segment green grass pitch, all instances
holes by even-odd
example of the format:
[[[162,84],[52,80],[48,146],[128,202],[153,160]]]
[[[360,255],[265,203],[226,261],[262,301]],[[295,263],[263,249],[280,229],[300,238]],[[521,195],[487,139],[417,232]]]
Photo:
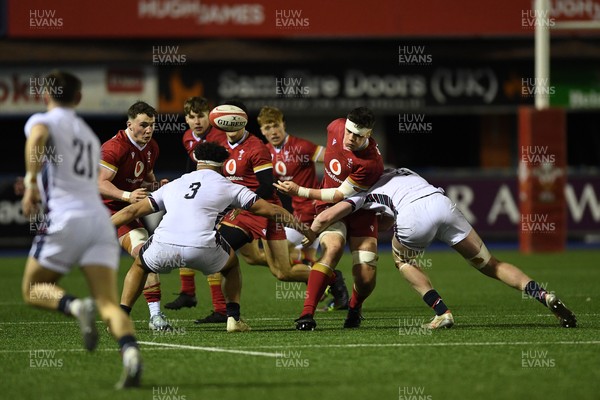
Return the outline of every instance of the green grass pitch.
[[[199,307],[166,313],[178,328],[171,334],[153,334],[147,328],[147,306],[141,298],[132,312],[145,363],[142,388],[121,393],[112,389],[121,371],[120,357],[115,344],[98,321],[102,335],[97,351],[90,353],[83,351],[76,322],[57,314],[27,307],[20,298],[20,282],[25,258],[0,258],[2,277],[0,281],[0,339],[1,399],[142,399],[146,400],[269,399],[405,399],[430,400],[455,399],[600,399],[600,321],[596,303],[600,300],[600,251],[574,250],[559,254],[523,255],[515,251],[496,251],[496,257],[513,262],[548,289],[556,292],[578,316],[577,329],[562,329],[555,318],[538,302],[476,272],[452,251],[431,251],[421,260],[436,287],[454,314],[456,323],[452,329],[430,332],[418,328],[433,314],[393,267],[390,252],[381,253],[376,290],[363,306],[364,322],[359,330],[342,330],[345,311],[317,313],[318,328],[313,332],[295,332],[293,321],[301,312],[304,284],[276,282],[266,268],[243,266],[244,286],[242,298],[242,314],[254,330],[246,333],[226,334],[224,325],[194,325],[193,320],[206,315],[211,309],[207,285],[203,276],[197,275]],[[63,286],[76,295],[87,295],[82,273],[75,271],[61,282]],[[163,304],[172,300],[180,285],[177,273],[162,276]],[[350,283],[349,256],[340,265]],[[123,277],[132,259],[123,256],[120,271]]]

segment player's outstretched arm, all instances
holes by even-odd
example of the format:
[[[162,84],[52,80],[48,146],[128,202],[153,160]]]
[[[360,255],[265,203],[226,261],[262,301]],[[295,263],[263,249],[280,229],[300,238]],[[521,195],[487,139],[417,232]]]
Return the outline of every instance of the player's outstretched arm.
[[[141,201],[130,205],[112,215],[111,220],[115,227],[119,227],[128,223],[136,219],[150,214],[155,212],[149,199],[145,201]]]
[[[317,215],[313,221],[311,228],[312,231],[318,234],[330,225],[340,220],[346,216],[352,213],[352,205],[347,202],[340,202],[325,210]]]
[[[336,203],[359,192],[357,190],[352,184],[345,180],[338,188],[316,189],[303,187],[291,181],[279,181],[273,185],[281,192],[289,195],[302,197],[332,203]]]

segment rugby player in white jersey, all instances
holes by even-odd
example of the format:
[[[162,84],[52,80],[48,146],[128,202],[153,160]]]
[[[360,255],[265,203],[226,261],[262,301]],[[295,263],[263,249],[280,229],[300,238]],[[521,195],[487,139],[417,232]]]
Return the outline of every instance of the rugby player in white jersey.
[[[97,345],[96,307],[120,346],[124,365],[122,378],[117,384],[118,388],[139,386],[142,367],[142,363],[131,320],[119,306],[117,299],[117,270],[120,252],[115,230],[110,221],[108,211],[102,203],[97,185],[98,167],[100,155],[100,142],[88,125],[73,110],[81,100],[81,81],[71,73],[54,71],[44,78],[43,98],[47,106],[47,112],[31,115],[25,126],[26,142],[25,149],[26,175],[24,179],[25,190],[22,205],[25,217],[35,218],[41,228],[36,235],[26,263],[22,284],[22,295],[27,304],[51,310],[56,310],[78,319],[86,350],[93,351]],[[57,284],[61,277],[69,272],[75,264],[79,263],[93,297],[81,299],[67,293]]]
[[[362,208],[381,213],[395,222],[392,243],[393,256],[396,266],[405,278],[435,312],[436,316],[425,327],[431,329],[450,327],[454,324],[453,317],[436,290],[434,290],[428,277],[419,267],[417,260],[434,239],[438,239],[447,244],[459,253],[474,267],[481,272],[533,297],[547,307],[559,320],[563,327],[576,327],[576,317],[555,294],[547,291],[514,265],[500,261],[491,254],[482,240],[457,207],[444,193],[442,189],[434,187],[416,173],[406,168],[387,169],[377,183],[368,191],[351,197],[326,210],[317,216],[311,228],[314,232],[319,232],[330,224]]]
[[[126,276],[121,300],[124,306],[131,308],[141,293],[146,276],[149,272],[164,273],[182,267],[194,269],[208,275],[220,272],[223,276],[223,289],[226,301],[227,319],[227,332],[248,331],[249,327],[240,317],[241,274],[237,257],[226,238],[216,230],[219,215],[228,207],[243,209],[307,233],[310,239],[315,240],[308,226],[300,223],[294,216],[281,207],[263,200],[245,186],[235,184],[221,175],[222,164],[230,155],[223,146],[213,142],[203,142],[196,147],[195,154],[198,161],[197,171],[186,174],[149,195],[148,199],[129,206],[112,216],[114,226],[120,226],[134,219],[162,210],[167,211],[152,237],[145,243]]]

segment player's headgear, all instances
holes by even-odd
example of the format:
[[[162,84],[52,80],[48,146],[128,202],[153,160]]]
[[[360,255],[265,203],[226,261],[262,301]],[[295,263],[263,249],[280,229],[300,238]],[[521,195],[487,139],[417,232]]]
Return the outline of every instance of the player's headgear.
[[[353,133],[361,136],[365,136],[370,131],[371,131],[375,123],[375,117],[373,113],[369,108],[365,107],[359,107],[352,110],[347,116],[346,122],[345,126],[347,130]]]

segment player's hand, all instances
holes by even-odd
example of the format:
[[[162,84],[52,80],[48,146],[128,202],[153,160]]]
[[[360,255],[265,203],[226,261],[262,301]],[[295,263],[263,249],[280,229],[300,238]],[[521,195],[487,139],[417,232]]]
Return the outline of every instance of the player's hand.
[[[25,190],[22,201],[21,200],[23,215],[28,218],[32,215],[38,214],[41,200],[39,190],[35,185],[31,187],[26,189]]]
[[[317,234],[313,231],[309,229],[304,232],[304,237],[302,240],[302,244],[304,247],[308,247],[309,246],[316,240]]]
[[[152,192],[157,190],[161,187],[169,183],[169,179],[161,179],[160,181],[146,182],[145,181],[142,187],[147,189],[148,191]]]
[[[148,192],[147,189],[143,188],[138,188],[132,192],[129,199],[129,203],[134,204],[144,199],[148,196]]]
[[[286,194],[293,195],[297,195],[298,191],[299,185],[291,181],[282,181],[278,180],[277,183],[273,183],[273,184],[277,189],[279,191]]]

